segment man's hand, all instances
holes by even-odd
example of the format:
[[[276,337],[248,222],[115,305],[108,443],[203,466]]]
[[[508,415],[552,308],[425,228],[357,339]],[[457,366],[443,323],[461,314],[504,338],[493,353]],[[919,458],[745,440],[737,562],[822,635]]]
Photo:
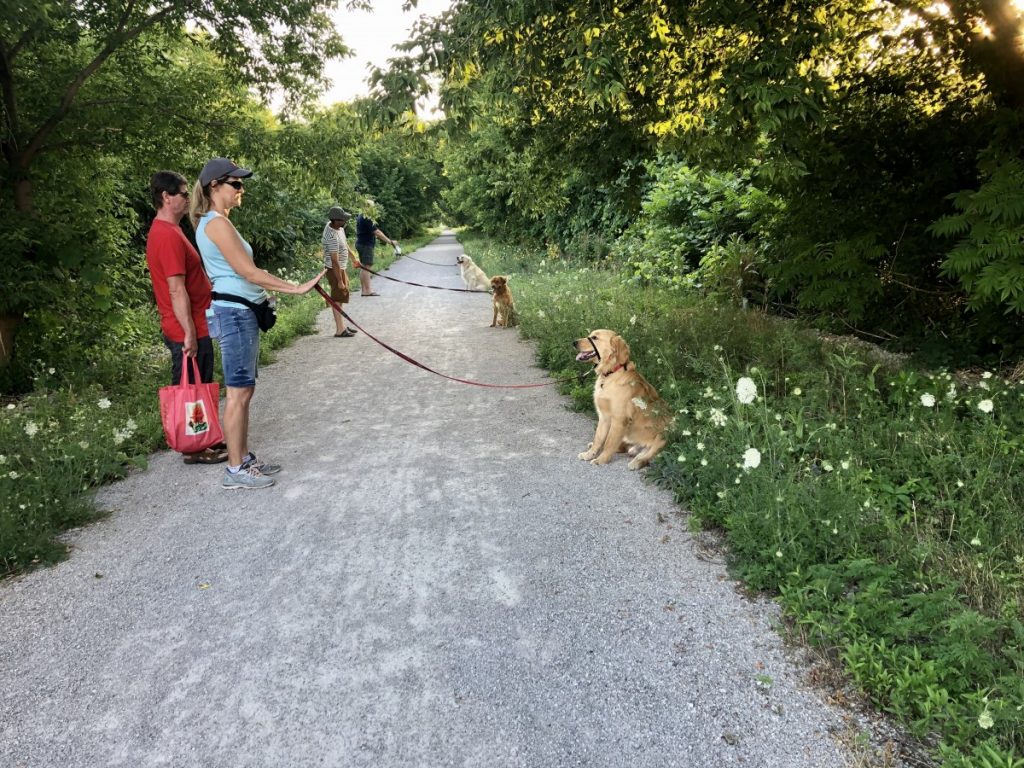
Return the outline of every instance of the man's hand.
[[[187,357],[194,357],[197,355],[198,345],[194,326],[190,330],[186,330],[183,346],[183,355]]]

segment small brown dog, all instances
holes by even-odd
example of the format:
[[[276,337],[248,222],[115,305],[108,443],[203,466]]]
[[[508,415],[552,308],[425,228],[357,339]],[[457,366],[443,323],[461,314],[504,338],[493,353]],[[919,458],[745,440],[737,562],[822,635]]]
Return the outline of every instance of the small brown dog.
[[[573,345],[578,350],[577,361],[594,363],[597,376],[593,395],[598,422],[593,441],[579,457],[594,464],[607,464],[616,452],[627,451],[633,457],[628,464],[628,469],[635,470],[647,465],[666,445],[664,431],[672,423],[672,414],[653,386],[639,373],[630,359],[630,349],[625,340],[613,331],[605,329],[593,330],[586,338],[576,340]]]
[[[491,278],[490,283],[493,293],[493,314],[491,327],[515,327],[518,323],[518,318],[512,295],[508,285],[507,277],[498,275]]]

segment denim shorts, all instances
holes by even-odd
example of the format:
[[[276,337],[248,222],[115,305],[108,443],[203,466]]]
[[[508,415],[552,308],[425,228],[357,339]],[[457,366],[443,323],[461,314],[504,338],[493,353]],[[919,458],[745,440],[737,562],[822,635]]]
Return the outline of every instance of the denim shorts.
[[[214,315],[209,334],[218,339],[221,353],[224,382],[225,386],[239,388],[254,387],[258,373],[258,359],[260,346],[259,329],[254,312],[246,307],[226,307],[213,304]]]

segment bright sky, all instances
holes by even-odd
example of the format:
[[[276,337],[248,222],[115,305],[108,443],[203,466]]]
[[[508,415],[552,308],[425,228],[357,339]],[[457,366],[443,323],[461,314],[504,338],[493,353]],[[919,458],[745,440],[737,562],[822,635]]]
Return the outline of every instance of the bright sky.
[[[370,64],[383,68],[387,60],[403,54],[391,47],[408,39],[411,28],[420,16],[434,16],[449,8],[453,0],[419,0],[418,7],[407,13],[402,12],[403,0],[373,0],[373,12],[345,10],[344,5],[335,12],[335,23],[346,44],[355,51],[355,55],[344,60],[328,62],[324,70],[333,84],[322,100],[326,104],[342,101],[349,101],[358,96],[366,95],[369,89],[366,81]],[[427,117],[434,105],[425,105],[419,110],[421,115]]]

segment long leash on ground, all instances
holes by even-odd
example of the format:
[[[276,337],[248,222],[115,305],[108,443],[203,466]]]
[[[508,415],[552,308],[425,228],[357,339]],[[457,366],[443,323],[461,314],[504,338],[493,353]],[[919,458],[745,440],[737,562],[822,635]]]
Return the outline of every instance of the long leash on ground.
[[[490,290],[484,290],[460,288],[455,288],[423,284],[401,280],[376,271],[362,264],[359,268],[371,274],[384,279],[407,285],[432,289],[460,292],[475,293],[485,293],[489,294]]]
[[[444,264],[440,264],[432,262],[425,261],[412,256],[406,254],[402,254],[402,257],[407,258],[422,264],[438,267],[459,267],[458,263]]]
[[[593,369],[576,376],[552,380],[547,382],[526,384],[500,384],[480,382],[451,376],[437,371],[414,359],[408,355],[394,348],[373,335],[357,323],[343,310],[342,306],[332,299],[329,295],[319,284],[314,287],[330,306],[344,317],[346,321],[376,343],[403,360],[423,370],[448,380],[464,384],[489,388],[508,388],[519,389],[543,387],[570,381],[582,381]]]

